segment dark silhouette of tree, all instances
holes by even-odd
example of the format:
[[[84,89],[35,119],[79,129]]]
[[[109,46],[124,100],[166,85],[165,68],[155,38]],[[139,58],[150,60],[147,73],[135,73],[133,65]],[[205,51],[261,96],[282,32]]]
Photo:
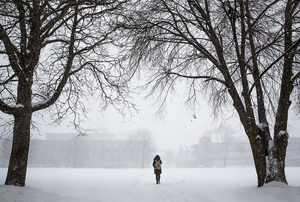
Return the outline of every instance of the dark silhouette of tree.
[[[150,1],[139,1],[131,8],[135,14],[127,18],[128,23],[122,25],[128,30],[129,41],[132,41],[131,58],[131,65],[149,66],[148,70],[154,74],[146,85],[150,90],[148,95],[156,95],[161,102],[165,104],[166,97],[176,90],[176,85],[185,83],[187,87],[186,91],[187,101],[196,105],[201,92],[207,97],[216,115],[222,111],[222,107],[233,106],[239,117],[251,146],[257,174],[259,188],[269,181],[277,181],[287,183],[284,170],[286,149],[288,140],[287,125],[291,94],[295,85],[299,82],[299,46],[300,42],[299,33],[299,0],[275,0],[269,1],[247,0],[184,0],[154,0]],[[270,126],[275,126],[271,131]]]
[[[26,174],[32,116],[36,112],[47,108],[53,110],[52,116],[58,123],[69,114],[74,114],[74,127],[79,130],[81,117],[80,113],[86,110],[82,100],[93,96],[101,101],[100,107],[104,109],[108,106],[113,105],[122,113],[123,109],[132,105],[127,100],[128,96],[127,81],[128,71],[114,64],[114,58],[109,57],[118,29],[116,25],[118,15],[122,10],[127,0],[72,1],[0,1],[0,55],[1,59],[0,70],[0,110],[4,113],[14,116],[13,135],[13,143],[8,172],[5,184],[9,185],[24,186]]]

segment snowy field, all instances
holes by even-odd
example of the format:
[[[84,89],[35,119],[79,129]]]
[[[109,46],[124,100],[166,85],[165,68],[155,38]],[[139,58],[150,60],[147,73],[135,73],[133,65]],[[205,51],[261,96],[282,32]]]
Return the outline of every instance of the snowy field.
[[[286,168],[286,173],[289,184],[289,186],[279,183],[271,183],[261,188],[256,188],[256,177],[254,168],[188,168],[184,169],[168,168],[164,168],[161,180],[161,184],[155,185],[155,177],[152,169],[82,169],[60,168],[28,168],[27,178],[25,187],[4,186],[7,169],[0,167],[0,201],[3,202],[107,202],[206,202],[242,202],[252,201],[259,202],[300,201],[300,168]]]

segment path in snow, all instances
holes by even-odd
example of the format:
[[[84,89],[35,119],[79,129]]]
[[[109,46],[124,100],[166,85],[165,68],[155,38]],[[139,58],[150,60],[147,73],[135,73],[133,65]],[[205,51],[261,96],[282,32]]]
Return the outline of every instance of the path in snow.
[[[184,174],[181,169],[164,169],[161,178],[161,184],[156,185],[153,169],[72,169],[46,168],[42,169],[34,168],[30,168],[28,172],[27,186],[33,187],[48,192],[83,198],[93,199],[97,199],[100,201],[112,201],[116,202],[137,201],[149,202],[158,201],[164,201],[180,202],[189,201],[188,195],[185,194],[182,189],[185,182],[180,176]]]
[[[3,186],[7,169],[0,168],[0,201],[19,202],[50,202],[54,201],[67,202],[131,202],[135,201],[148,202],[193,202],[197,201],[206,202],[218,202],[220,201],[241,202],[253,201],[258,202],[280,202],[285,201],[289,202],[298,201],[300,197],[300,168],[286,168],[286,172],[290,187],[281,183],[272,183],[261,188],[256,188],[256,176],[254,168],[251,167],[247,168],[188,168],[184,169],[168,168],[164,168],[160,185],[155,184],[155,177],[152,169],[82,169],[60,168],[28,168],[26,184],[26,188],[21,188],[10,186]]]

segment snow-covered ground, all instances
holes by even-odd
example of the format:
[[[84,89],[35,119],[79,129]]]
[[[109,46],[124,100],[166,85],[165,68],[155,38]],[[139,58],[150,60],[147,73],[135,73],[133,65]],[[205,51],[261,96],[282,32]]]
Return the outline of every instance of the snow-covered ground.
[[[187,168],[183,169],[169,168],[164,168],[161,180],[161,184],[155,185],[155,177],[152,169],[82,169],[60,168],[28,168],[26,186],[22,188],[11,186],[4,186],[7,169],[0,168],[0,201],[3,202],[102,202],[194,202],[198,201],[205,202],[222,202],[226,201],[231,202],[242,202],[252,201],[259,202],[300,201],[300,168],[286,168],[286,173],[289,185],[278,183],[271,183],[261,188],[256,188],[256,177],[254,168]]]

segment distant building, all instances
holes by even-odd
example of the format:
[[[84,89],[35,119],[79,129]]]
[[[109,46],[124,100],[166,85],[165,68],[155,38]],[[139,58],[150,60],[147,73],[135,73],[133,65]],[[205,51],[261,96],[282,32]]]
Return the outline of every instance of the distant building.
[[[239,142],[221,143],[217,143],[211,142],[211,137],[203,137],[199,139],[199,143],[192,146],[191,149],[191,161],[195,162],[196,167],[205,167],[220,166],[224,167],[232,165],[243,166],[254,165],[254,162],[249,142]],[[288,144],[286,156],[286,166],[300,166],[300,138],[294,137],[289,137]]]
[[[142,162],[139,156],[139,151],[137,150],[142,142],[137,140],[129,140],[117,139],[115,135],[111,133],[89,134],[85,136],[79,136],[75,133],[47,133],[45,139],[31,139],[30,146],[28,164],[29,167],[71,167],[110,168],[115,167],[113,168],[141,167]],[[7,166],[10,152],[10,148],[7,152],[1,152],[0,157],[0,166]],[[147,167],[151,165],[152,161],[149,158],[149,164],[143,166]],[[11,142],[9,143],[11,148]]]

